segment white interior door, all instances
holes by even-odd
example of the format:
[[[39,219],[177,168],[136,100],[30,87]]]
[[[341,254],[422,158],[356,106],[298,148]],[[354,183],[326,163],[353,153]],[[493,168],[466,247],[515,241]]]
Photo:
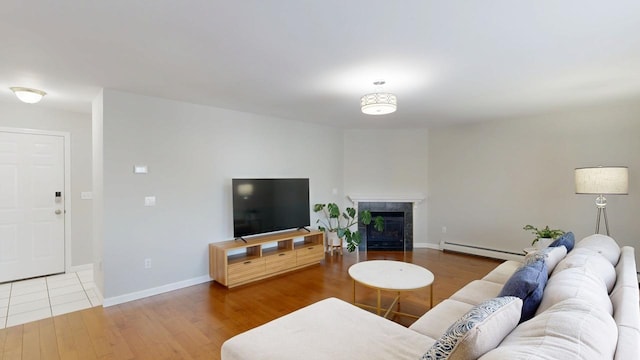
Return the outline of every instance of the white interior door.
[[[65,272],[65,202],[63,198],[65,189],[64,150],[64,137],[60,136],[0,131],[0,282],[4,282],[57,273]]]

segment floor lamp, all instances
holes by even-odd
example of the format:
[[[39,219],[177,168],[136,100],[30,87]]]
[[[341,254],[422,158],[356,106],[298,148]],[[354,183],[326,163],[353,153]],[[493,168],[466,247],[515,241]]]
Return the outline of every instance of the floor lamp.
[[[597,167],[575,168],[575,188],[576,194],[591,194],[598,195],[595,202],[597,209],[597,213],[595,233],[599,233],[599,227],[601,220],[601,215],[603,215],[606,229],[606,234],[610,235],[606,210],[606,199],[603,195],[624,195],[628,194],[628,167],[618,166],[608,166],[606,167],[601,166]]]

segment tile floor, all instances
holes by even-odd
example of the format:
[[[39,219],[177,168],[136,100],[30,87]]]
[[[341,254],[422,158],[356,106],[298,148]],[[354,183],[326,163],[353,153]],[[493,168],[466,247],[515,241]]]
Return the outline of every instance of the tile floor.
[[[95,288],[92,270],[84,270],[84,271],[44,277],[3,284],[0,284],[0,329],[84,309],[102,304]]]

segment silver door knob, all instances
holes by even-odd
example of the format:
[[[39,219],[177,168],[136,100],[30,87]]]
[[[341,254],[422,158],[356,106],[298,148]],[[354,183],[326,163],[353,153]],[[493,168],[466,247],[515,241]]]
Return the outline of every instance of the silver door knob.
[[[55,214],[59,215],[60,214],[63,212],[59,209],[57,209],[56,211],[55,209]]]

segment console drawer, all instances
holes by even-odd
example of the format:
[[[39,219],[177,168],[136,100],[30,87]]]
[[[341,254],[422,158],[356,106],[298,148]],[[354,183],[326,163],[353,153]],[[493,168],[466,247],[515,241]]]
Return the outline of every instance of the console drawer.
[[[272,273],[286,270],[296,266],[296,257],[294,251],[289,251],[285,252],[282,252],[265,257],[266,265],[266,273]]]
[[[232,286],[234,284],[240,283],[265,275],[265,258],[258,258],[256,259],[248,260],[228,265],[228,286]]]
[[[320,245],[308,245],[304,247],[296,250],[296,262],[298,266],[312,263],[316,263],[324,259],[324,246]]]

